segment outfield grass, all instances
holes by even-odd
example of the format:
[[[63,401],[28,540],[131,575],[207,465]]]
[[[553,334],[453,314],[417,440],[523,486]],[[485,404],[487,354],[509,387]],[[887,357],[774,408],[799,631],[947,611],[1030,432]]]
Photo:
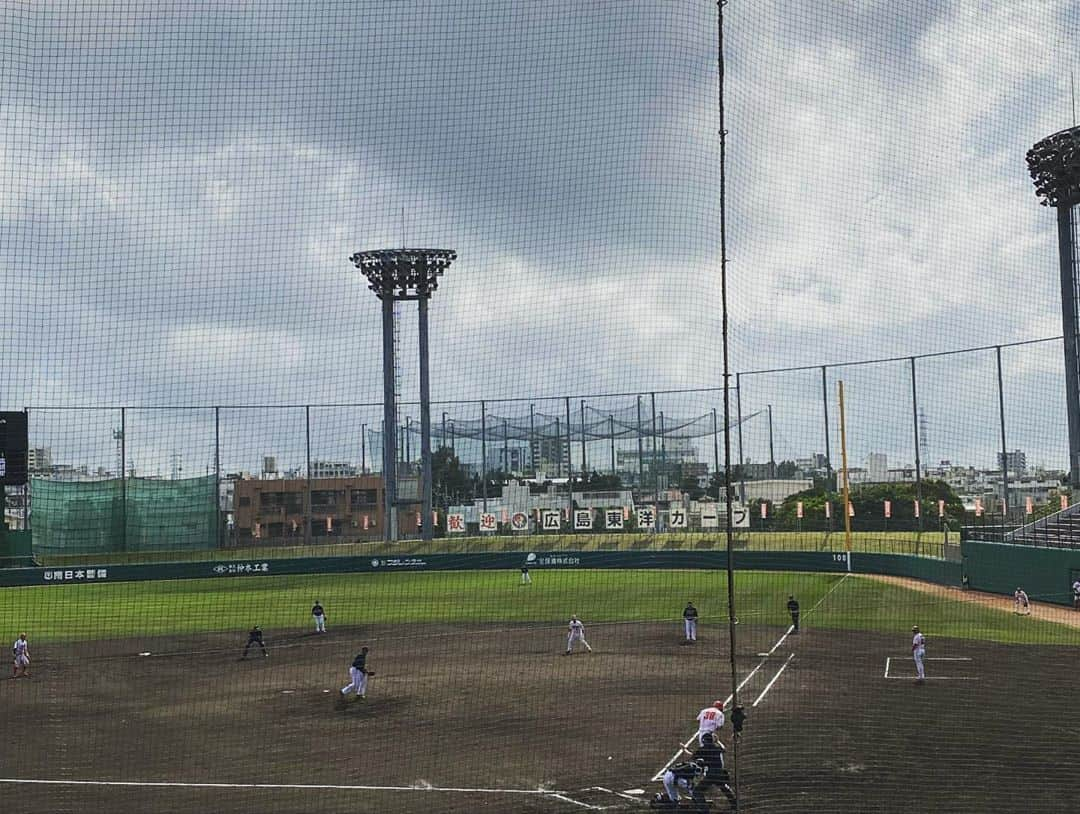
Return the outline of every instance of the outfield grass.
[[[406,540],[398,542],[321,543],[304,546],[271,546],[218,550],[204,549],[183,551],[139,552],[116,552],[82,555],[38,555],[42,565],[134,564],[138,563],[215,560],[244,560],[323,556],[369,556],[516,551],[601,550],[685,550],[725,548],[726,537],[713,533],[685,532],[654,534],[583,534],[440,538],[432,541]],[[846,548],[844,532],[799,532],[743,531],[736,536],[735,545],[740,550],[811,551],[842,551]],[[902,554],[942,558],[944,535],[940,532],[875,532],[852,532],[852,550],[856,552]]]
[[[13,636],[25,629],[35,641],[84,639],[233,631],[240,635],[253,624],[261,624],[271,635],[309,629],[311,603],[318,598],[327,608],[330,626],[372,623],[528,623],[561,625],[574,612],[590,624],[669,619],[677,628],[685,601],[693,600],[701,612],[703,626],[727,624],[725,572],[632,570],[534,571],[531,586],[520,586],[518,572],[450,572],[310,575],[8,588],[0,590],[0,628]],[[916,623],[930,636],[1047,644],[1080,644],[1080,631],[1057,624],[859,577],[808,573],[739,572],[736,577],[736,610],[742,622],[784,625],[789,621],[784,606],[789,592],[800,598],[807,627],[905,633]]]

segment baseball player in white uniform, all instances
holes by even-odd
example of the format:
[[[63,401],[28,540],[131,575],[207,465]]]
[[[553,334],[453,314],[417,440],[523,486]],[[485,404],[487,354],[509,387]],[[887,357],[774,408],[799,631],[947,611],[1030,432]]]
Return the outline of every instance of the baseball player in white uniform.
[[[1074,609],[1080,610],[1080,579],[1077,579],[1072,585],[1073,599]]]
[[[13,645],[13,673],[12,678],[25,677],[29,677],[29,671],[30,660],[26,633],[21,633]]]
[[[591,653],[592,649],[586,640],[584,634],[584,627],[582,622],[574,615],[572,615],[569,622],[568,629],[567,647],[565,655],[571,655],[575,641],[580,641],[585,648],[587,652]]]
[[[925,681],[924,661],[925,655],[925,638],[920,631],[918,626],[913,626],[912,630],[913,634],[912,647],[913,658],[917,669],[917,681]]]
[[[716,732],[723,726],[725,720],[724,711],[724,701],[717,700],[710,706],[703,709],[698,713],[697,718],[699,729],[697,734],[699,746],[704,746],[703,736],[707,734],[717,738]]]
[[[1029,598],[1025,591],[1021,588],[1017,586],[1014,597],[1016,608],[1016,613],[1030,615],[1030,605]]]

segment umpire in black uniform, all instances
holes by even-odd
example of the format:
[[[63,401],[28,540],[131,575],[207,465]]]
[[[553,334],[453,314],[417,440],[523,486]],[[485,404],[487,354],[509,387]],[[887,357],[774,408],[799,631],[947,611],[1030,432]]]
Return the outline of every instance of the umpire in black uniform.
[[[729,784],[729,774],[725,766],[724,749],[723,745],[716,741],[712,733],[705,733],[702,737],[702,745],[693,753],[692,760],[701,762],[706,768],[705,776],[696,785],[697,789],[704,790],[710,787],[716,787],[725,795],[733,812],[738,809],[737,799],[734,791]]]
[[[793,595],[790,595],[787,603],[787,609],[791,616],[793,628],[793,633],[799,633],[800,627],[799,618],[800,620],[800,609],[799,604]]]

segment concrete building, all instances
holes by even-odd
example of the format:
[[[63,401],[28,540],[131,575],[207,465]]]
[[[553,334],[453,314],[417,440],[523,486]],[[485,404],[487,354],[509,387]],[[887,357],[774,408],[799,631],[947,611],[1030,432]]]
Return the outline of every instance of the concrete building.
[[[570,441],[566,438],[541,437],[532,439],[530,446],[530,469],[534,469],[539,473],[554,475],[560,474],[564,476],[570,471]]]
[[[1026,454],[1020,450],[1015,450],[1004,453],[1000,452],[997,453],[997,466],[999,470],[1004,469],[1009,472],[1021,476],[1025,474],[1027,470]]]
[[[266,544],[302,544],[309,535],[314,540],[339,542],[381,538],[383,519],[383,482],[380,475],[364,475],[345,478],[321,478],[310,482],[306,479],[245,479],[233,481],[233,528],[236,545],[249,545],[256,541]],[[399,511],[400,528],[404,531],[415,528],[415,510],[404,509]]]
[[[46,474],[50,472],[52,468],[52,457],[51,448],[47,447],[29,447],[27,453],[27,464],[29,473],[34,474]]]
[[[529,451],[527,446],[508,445],[505,449],[501,444],[493,446],[489,444],[487,451],[487,468],[489,472],[501,471],[516,475],[520,475],[531,469],[529,462]]]

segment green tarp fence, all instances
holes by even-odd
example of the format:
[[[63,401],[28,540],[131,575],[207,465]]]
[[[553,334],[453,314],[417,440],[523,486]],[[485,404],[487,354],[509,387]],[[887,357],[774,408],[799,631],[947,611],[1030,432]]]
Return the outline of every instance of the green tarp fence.
[[[150,551],[206,549],[216,548],[218,515],[215,477],[210,476],[181,480],[157,480],[134,478],[87,482],[31,479],[31,498],[34,553],[41,555],[87,554],[121,551]]]

